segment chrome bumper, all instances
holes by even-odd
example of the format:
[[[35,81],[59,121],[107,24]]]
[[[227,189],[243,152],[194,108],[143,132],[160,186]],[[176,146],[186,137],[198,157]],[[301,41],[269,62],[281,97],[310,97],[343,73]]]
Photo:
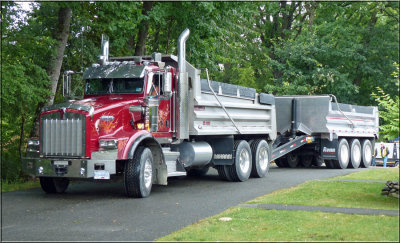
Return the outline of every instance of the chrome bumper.
[[[41,177],[58,177],[82,179],[89,178],[94,178],[95,171],[108,171],[110,175],[116,174],[116,166],[117,150],[113,151],[97,152],[92,153],[92,159],[79,159],[57,158],[47,158],[31,157],[23,158],[23,170],[28,174],[32,176]]]

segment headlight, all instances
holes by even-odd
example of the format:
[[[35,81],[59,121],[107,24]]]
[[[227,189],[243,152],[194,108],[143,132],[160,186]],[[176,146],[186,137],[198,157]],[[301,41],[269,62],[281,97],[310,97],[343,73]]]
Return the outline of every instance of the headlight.
[[[115,139],[109,139],[105,140],[99,140],[99,147],[105,149],[117,149],[117,144],[118,146],[117,142],[119,142]]]
[[[35,139],[32,139],[28,140],[28,146],[39,146],[39,140]]]
[[[38,139],[29,139],[27,143],[27,152],[34,153],[39,153],[39,144],[40,144]]]

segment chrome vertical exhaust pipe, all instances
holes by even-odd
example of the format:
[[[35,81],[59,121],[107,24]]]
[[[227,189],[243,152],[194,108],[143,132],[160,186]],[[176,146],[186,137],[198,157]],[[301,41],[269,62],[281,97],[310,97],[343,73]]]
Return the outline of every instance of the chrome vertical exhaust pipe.
[[[186,28],[180,35],[178,39],[178,68],[179,74],[177,86],[176,119],[176,139],[189,139],[189,126],[188,119],[189,121],[188,112],[188,102],[189,104],[188,97],[189,97],[188,92],[188,74],[186,71],[186,40],[189,38],[190,30]]]
[[[107,35],[103,34],[102,33],[101,48],[101,55],[99,57],[99,63],[102,65],[106,65],[108,63],[109,57],[109,37]]]

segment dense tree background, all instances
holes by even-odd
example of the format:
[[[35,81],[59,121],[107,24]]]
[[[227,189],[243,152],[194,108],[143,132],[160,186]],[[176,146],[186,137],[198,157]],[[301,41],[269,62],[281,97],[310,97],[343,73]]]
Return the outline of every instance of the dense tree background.
[[[2,134],[1,140],[2,150],[2,179],[14,180],[22,176],[20,156],[28,137],[35,134],[34,129],[35,120],[41,108],[46,104],[58,103],[63,101],[59,74],[67,70],[81,71],[96,61],[100,51],[100,40],[102,32],[110,36],[110,56],[137,55],[150,55],[153,51],[177,55],[177,37],[187,27],[192,31],[187,44],[187,60],[199,68],[208,68],[212,79],[256,88],[260,91],[281,95],[288,94],[335,94],[340,102],[362,105],[377,105],[379,100],[371,94],[380,86],[379,94],[396,97],[398,90],[391,74],[396,71],[395,63],[399,63],[399,2],[157,2],[32,2],[30,11],[25,11],[17,2],[1,2],[1,38],[2,104],[1,108]],[[83,84],[77,78],[74,92],[78,95],[83,94]],[[218,64],[223,64],[226,71],[220,72]],[[382,119],[383,125],[388,121]]]

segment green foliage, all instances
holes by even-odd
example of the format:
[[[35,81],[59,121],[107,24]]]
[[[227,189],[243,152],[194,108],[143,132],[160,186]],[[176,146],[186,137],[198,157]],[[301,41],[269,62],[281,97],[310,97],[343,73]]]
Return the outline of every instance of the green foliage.
[[[255,88],[259,91],[280,95],[291,94],[335,94],[340,102],[362,105],[376,105],[378,101],[370,95],[377,86],[382,89],[377,93],[395,97],[399,91],[393,88],[391,74],[394,70],[392,63],[399,61],[399,2],[200,2],[155,2],[147,15],[142,14],[143,2],[32,2],[32,11],[24,12],[17,2],[1,2],[2,13],[2,87],[3,135],[2,139],[3,151],[8,157],[2,156],[3,178],[16,178],[20,169],[19,147],[25,143],[40,104],[44,102],[50,94],[48,90],[49,80],[46,71],[55,54],[56,44],[55,36],[60,6],[72,8],[72,16],[69,37],[60,73],[67,70],[82,71],[97,61],[100,50],[101,33],[110,36],[110,56],[133,56],[141,22],[144,18],[149,24],[148,33],[145,43],[145,54],[150,56],[152,52],[177,55],[177,38],[185,28],[189,28],[191,33],[187,42],[187,60],[196,67],[209,69],[210,79]],[[84,83],[77,74],[73,79],[74,94],[82,97]],[[384,110],[381,131],[396,131],[393,126],[385,126],[390,121],[395,121],[396,117],[386,116]],[[64,102],[60,84],[55,99],[56,103]],[[394,114],[388,100],[386,103],[388,114]],[[219,71],[218,64],[224,64],[225,72]],[[200,74],[205,78],[205,71]]]
[[[399,96],[395,95],[392,96],[388,94],[380,87],[376,87],[378,94],[372,92],[371,96],[378,102],[380,110],[379,111],[379,115],[381,119],[381,125],[379,126],[380,130],[379,133],[381,137],[385,140],[390,140],[399,137],[399,111],[400,113],[399,104]],[[392,74],[394,78],[391,83],[393,87],[398,86],[394,89],[397,90],[397,94],[399,93],[399,64],[395,64],[397,71]]]

